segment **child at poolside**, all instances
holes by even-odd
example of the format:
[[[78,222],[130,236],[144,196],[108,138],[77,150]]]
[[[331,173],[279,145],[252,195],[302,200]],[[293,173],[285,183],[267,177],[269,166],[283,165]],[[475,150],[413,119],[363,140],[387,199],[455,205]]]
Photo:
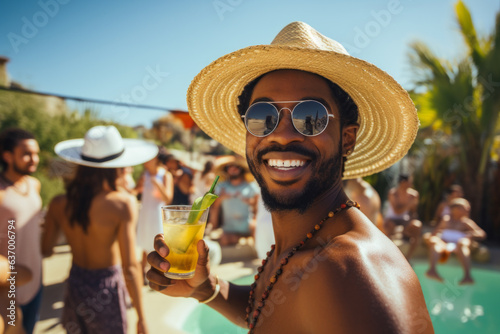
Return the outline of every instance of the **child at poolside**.
[[[436,266],[438,261],[442,263],[446,262],[452,252],[456,254],[464,270],[464,276],[459,284],[472,284],[474,281],[470,273],[470,248],[472,240],[481,240],[485,238],[486,234],[475,222],[468,218],[470,210],[470,205],[468,201],[462,198],[455,198],[450,203],[450,214],[443,217],[427,241],[430,249],[429,254],[430,266],[426,274],[429,278],[443,281],[442,277],[437,273]]]

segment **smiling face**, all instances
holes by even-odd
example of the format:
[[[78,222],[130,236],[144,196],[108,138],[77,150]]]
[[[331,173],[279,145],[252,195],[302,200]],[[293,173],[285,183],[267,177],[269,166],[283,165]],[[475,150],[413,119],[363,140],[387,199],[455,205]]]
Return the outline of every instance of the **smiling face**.
[[[357,125],[347,126],[341,129],[339,112],[337,104],[325,79],[312,73],[292,70],[281,70],[272,72],[262,77],[255,86],[251,97],[250,104],[260,101],[286,101],[315,100],[324,104],[330,114],[335,116],[331,118],[326,130],[318,136],[308,137],[303,135],[296,131],[292,124],[290,112],[286,110],[281,111],[279,123],[275,131],[265,137],[256,137],[247,132],[246,145],[246,153],[249,166],[261,188],[264,202],[270,210],[297,210],[301,213],[308,208],[315,198],[336,186],[340,186],[341,175],[342,155],[354,146]],[[275,103],[277,109],[286,108],[293,109],[296,103]]]

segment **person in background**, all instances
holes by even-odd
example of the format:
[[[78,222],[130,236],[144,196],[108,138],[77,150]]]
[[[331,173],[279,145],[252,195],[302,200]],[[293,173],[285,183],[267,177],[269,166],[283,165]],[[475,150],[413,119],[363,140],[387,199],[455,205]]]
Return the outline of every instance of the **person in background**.
[[[376,226],[380,229],[383,230],[383,218],[381,212],[381,200],[379,195],[375,189],[367,182],[360,178],[355,178],[344,181],[344,190],[349,198],[354,201],[360,204],[361,208],[360,209],[370,220]]]
[[[153,159],[158,153],[158,146],[144,141],[132,139],[123,139],[115,126],[96,126],[88,130],[82,143],[81,139],[69,140],[58,143],[55,147],[55,152],[62,158],[78,165],[75,176],[68,184],[65,196],[59,196],[50,203],[46,216],[42,241],[42,251],[45,256],[51,256],[60,231],[63,231],[72,253],[72,265],[66,285],[64,297],[64,307],[61,322],[68,333],[127,333],[126,302],[127,290],[137,313],[137,333],[148,333],[142,301],[142,271],[135,255],[137,218],[138,207],[136,198],[118,185],[124,167],[140,164]]]
[[[464,194],[462,186],[461,186],[457,184],[451,186],[445,199],[439,203],[439,204],[434,217],[434,221],[436,224],[440,222],[443,217],[450,214],[450,202],[456,198],[463,198]]]
[[[195,172],[193,179],[193,187],[194,191],[191,195],[191,203],[193,203],[196,198],[201,197],[209,190],[217,175],[214,172],[214,165],[213,161],[209,160],[205,162],[205,163],[202,171]]]
[[[130,167],[124,167],[120,173],[122,176],[120,177],[118,185],[129,193],[136,194],[135,190],[137,185],[133,177],[133,170],[134,170],[132,166],[128,166]]]
[[[398,225],[403,227],[403,235],[409,238],[410,246],[406,256],[409,261],[414,253],[418,245],[421,238],[422,223],[417,218],[417,209],[419,201],[419,195],[418,191],[412,188],[412,180],[410,176],[402,173],[399,177],[397,186],[390,189],[388,196],[388,207],[384,219],[383,229],[387,236],[392,237]]]
[[[10,310],[13,307],[10,301],[9,294],[11,291],[11,284],[12,284],[10,272],[13,272],[10,268],[11,261],[6,257],[0,254],[0,311],[0,333],[7,334],[25,334],[26,332],[21,324],[23,321],[23,315],[21,310],[18,306],[14,305],[15,310],[14,313],[14,318],[8,317],[7,316],[12,314]],[[32,277],[31,271],[27,268],[21,265],[15,265],[15,272],[17,273],[15,283],[14,282],[16,288],[22,286],[31,281]]]
[[[147,255],[153,248],[151,241],[154,236],[163,232],[161,210],[162,206],[171,204],[173,197],[173,179],[172,174],[164,167],[163,162],[168,154],[166,149],[162,146],[158,146],[158,155],[149,161],[143,164],[144,170],[137,184],[135,191],[141,194],[141,203],[137,226],[137,245],[142,251],[142,267],[145,285],[146,283],[145,277],[147,261]]]
[[[275,238],[273,229],[271,212],[266,208],[261,196],[259,195],[256,224],[255,233],[255,250],[259,258],[265,258],[267,253],[272,245],[275,244]]]
[[[474,221],[469,218],[470,209],[470,205],[468,201],[462,198],[455,198],[449,202],[449,215],[445,215],[441,220],[432,233],[431,237],[428,239],[430,267],[426,273],[427,277],[443,282],[443,280],[437,271],[436,266],[438,262],[444,263],[449,257],[451,253],[455,253],[463,267],[464,272],[464,276],[459,284],[470,284],[475,283],[470,272],[470,247],[473,240],[479,241],[486,238],[486,234]]]
[[[192,204],[191,199],[191,195],[194,191],[193,186],[193,174],[191,170],[183,165],[183,163],[173,155],[169,154],[163,159],[164,163],[167,168],[173,175],[174,183],[172,205],[188,205]]]
[[[1,166],[0,183],[0,255],[8,257],[8,225],[12,223],[15,228],[15,249],[16,265],[28,268],[31,273],[31,280],[16,289],[16,304],[22,311],[23,315],[22,326],[28,334],[32,333],[39,316],[42,294],[42,256],[40,252],[40,226],[42,218],[41,212],[42,202],[40,195],[40,182],[30,175],[36,171],[39,161],[39,145],[32,133],[18,128],[12,128],[4,130],[0,135],[0,162]],[[16,281],[27,281],[21,272],[16,276]],[[1,309],[0,313],[2,314],[7,310]]]
[[[240,157],[230,156],[227,161],[218,166],[217,170],[224,175],[225,180],[217,185],[216,192],[219,196],[212,208],[210,218],[210,224],[209,231],[212,228],[222,227],[223,232],[219,240],[220,246],[234,245],[238,243],[241,237],[250,237],[255,241],[255,232],[258,209],[259,190],[254,182],[248,182],[246,178],[249,172],[246,162]],[[218,225],[221,221],[221,226]]]

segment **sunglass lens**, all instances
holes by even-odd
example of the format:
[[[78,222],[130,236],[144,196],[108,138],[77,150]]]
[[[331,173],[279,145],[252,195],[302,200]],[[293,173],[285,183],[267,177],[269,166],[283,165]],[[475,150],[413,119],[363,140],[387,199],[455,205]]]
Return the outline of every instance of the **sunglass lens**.
[[[325,107],[320,103],[316,101],[306,101],[302,102],[295,107],[293,111],[293,123],[296,129],[302,134],[308,136],[312,136],[317,135],[324,131],[328,123],[328,113]]]
[[[272,132],[276,128],[278,120],[278,113],[275,107],[268,103],[254,103],[247,111],[245,117],[245,124],[248,131],[252,134],[256,136],[265,136]]]

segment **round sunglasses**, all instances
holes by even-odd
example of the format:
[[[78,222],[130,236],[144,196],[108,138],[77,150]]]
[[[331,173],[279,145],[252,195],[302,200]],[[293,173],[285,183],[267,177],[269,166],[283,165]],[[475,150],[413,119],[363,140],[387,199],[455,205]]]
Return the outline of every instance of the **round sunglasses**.
[[[251,105],[247,110],[245,114],[241,116],[244,120],[245,125],[248,131],[253,135],[259,137],[264,137],[270,134],[277,128],[279,121],[279,115],[282,110],[286,110],[290,111],[293,125],[298,132],[305,136],[316,136],[320,134],[328,127],[329,117],[335,118],[334,114],[329,114],[327,108],[321,103],[315,100],[304,100],[300,101],[284,101],[262,102],[257,102]],[[288,108],[283,108],[279,109],[273,104],[278,103],[297,103],[292,109]]]

